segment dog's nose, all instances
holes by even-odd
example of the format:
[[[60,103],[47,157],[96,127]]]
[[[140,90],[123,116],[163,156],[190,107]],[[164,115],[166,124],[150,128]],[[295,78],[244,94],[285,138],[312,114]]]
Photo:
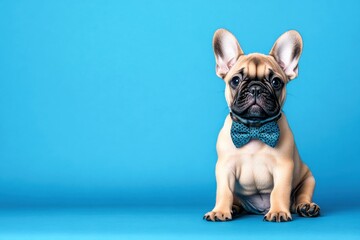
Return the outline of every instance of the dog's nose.
[[[261,87],[258,85],[252,85],[249,90],[250,93],[254,96],[256,96],[260,94],[261,92]]]

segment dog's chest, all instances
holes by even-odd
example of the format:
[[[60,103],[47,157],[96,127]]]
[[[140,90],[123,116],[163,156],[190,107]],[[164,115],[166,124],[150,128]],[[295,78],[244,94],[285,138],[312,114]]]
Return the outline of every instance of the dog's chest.
[[[249,196],[256,194],[263,193],[270,193],[273,187],[273,182],[272,169],[274,165],[275,159],[271,153],[272,152],[265,151],[261,149],[262,145],[256,141],[253,141],[248,144],[236,154],[236,179],[235,192],[240,195]]]
[[[273,185],[273,179],[272,174],[268,166],[264,163],[258,163],[261,161],[253,159],[249,156],[250,159],[243,161],[240,167],[240,171],[236,171],[236,182],[235,189],[236,193],[247,196],[262,193],[268,193],[272,191]],[[251,163],[249,161],[257,162],[257,164]]]

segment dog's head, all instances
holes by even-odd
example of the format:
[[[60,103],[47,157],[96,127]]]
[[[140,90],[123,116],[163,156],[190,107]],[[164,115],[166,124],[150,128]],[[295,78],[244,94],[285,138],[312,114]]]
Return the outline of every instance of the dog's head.
[[[286,92],[285,86],[290,80],[295,78],[298,74],[298,63],[302,50],[302,39],[299,33],[295,31],[289,31],[280,36],[273,46],[268,56],[257,53],[245,55],[236,39],[231,33],[224,29],[220,29],[215,32],[213,40],[213,45],[216,61],[216,74],[226,82],[225,94],[226,100],[232,114],[233,120],[245,119],[246,121],[257,122],[265,121],[279,115],[283,104],[285,100]]]

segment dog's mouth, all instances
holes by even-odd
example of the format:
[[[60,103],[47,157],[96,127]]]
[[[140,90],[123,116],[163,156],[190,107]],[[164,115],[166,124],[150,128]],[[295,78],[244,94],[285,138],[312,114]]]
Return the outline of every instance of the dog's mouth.
[[[262,108],[261,106],[254,104],[254,105],[250,107],[248,111],[252,113],[251,115],[247,117],[246,115],[243,117],[239,115],[236,111],[237,110],[233,110],[230,112],[230,116],[234,122],[242,123],[248,126],[257,127],[259,127],[266,123],[278,120],[281,116],[281,111],[279,111],[275,114],[271,116],[267,114],[266,113]]]
[[[261,106],[257,104],[253,104],[246,109],[246,111],[240,112],[237,108],[233,107],[231,109],[231,113],[232,111],[234,120],[238,120],[238,118],[241,118],[254,121],[259,121],[264,120],[270,117],[264,110]]]
[[[252,120],[262,120],[268,118],[269,116],[266,112],[261,106],[257,104],[254,104],[249,107],[244,115],[245,118]]]
[[[275,119],[278,119],[281,113],[280,108],[276,111],[268,111],[268,109],[265,110],[262,106],[256,103],[250,105],[246,110],[241,112],[235,106],[231,107],[231,117],[233,121],[237,122],[241,122],[248,125],[260,126],[264,123],[271,121]]]

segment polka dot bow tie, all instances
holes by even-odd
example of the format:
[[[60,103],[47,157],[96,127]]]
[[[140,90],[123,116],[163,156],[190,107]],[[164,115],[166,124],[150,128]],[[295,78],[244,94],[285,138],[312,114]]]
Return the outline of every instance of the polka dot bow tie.
[[[245,124],[233,121],[231,129],[231,137],[234,144],[238,149],[246,144],[252,139],[257,139],[272,147],[275,147],[278,141],[280,135],[280,131],[278,126],[277,121],[268,122],[259,127],[246,126]]]

